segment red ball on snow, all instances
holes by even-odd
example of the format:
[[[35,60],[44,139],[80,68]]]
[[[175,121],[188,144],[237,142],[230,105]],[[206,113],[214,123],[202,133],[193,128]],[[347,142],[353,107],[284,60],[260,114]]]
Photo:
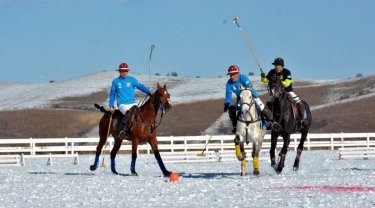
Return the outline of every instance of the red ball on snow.
[[[177,173],[171,173],[169,177],[170,181],[173,182],[174,182],[178,181],[179,177],[179,174]]]

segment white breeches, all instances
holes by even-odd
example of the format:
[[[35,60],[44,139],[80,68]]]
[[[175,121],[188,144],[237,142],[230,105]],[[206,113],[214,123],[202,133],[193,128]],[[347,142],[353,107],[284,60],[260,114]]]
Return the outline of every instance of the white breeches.
[[[259,99],[261,98],[254,98],[254,102],[255,101],[257,106],[258,106],[261,111],[264,111],[262,110],[266,107],[265,106],[261,100]]]
[[[122,104],[118,106],[120,107],[118,107],[121,113],[125,115],[125,113],[129,110],[131,110],[129,109],[137,104],[135,103],[131,104]]]
[[[301,101],[299,97],[292,91],[288,92],[289,94],[289,95],[295,103],[299,103]]]

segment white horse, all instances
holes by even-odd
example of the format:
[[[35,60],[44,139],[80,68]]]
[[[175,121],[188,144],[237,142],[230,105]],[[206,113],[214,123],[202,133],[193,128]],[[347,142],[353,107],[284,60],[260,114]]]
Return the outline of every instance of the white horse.
[[[251,142],[253,146],[252,150],[253,166],[254,171],[253,172],[254,175],[259,175],[259,164],[258,159],[265,133],[265,132],[260,126],[261,119],[256,107],[251,90],[251,88],[245,88],[240,84],[240,91],[241,89],[240,98],[240,107],[239,114],[237,118],[236,134],[235,141],[234,139],[235,145],[236,155],[239,161],[241,161],[241,176],[246,176],[246,153],[244,149],[244,143],[246,142],[247,144]]]

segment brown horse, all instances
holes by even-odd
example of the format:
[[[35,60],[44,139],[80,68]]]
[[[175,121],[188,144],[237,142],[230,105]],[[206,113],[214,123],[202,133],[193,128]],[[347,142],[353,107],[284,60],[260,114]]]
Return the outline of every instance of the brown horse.
[[[157,114],[160,108],[162,114],[171,110],[171,106],[169,103],[170,96],[165,85],[161,87],[158,82],[157,89],[142,106],[138,109],[134,119],[133,125],[130,131],[130,138],[132,145],[131,175],[137,176],[137,172],[135,170],[135,164],[137,157],[137,149],[138,145],[148,142],[150,145],[157,161],[165,177],[168,176],[172,173],[166,169],[158,150],[158,144],[156,136],[156,129],[158,125],[156,121]],[[99,134],[100,140],[97,147],[95,160],[94,164],[90,166],[90,170],[95,171],[98,167],[99,159],[102,149],[106,142],[108,131],[115,138],[115,142],[110,154],[111,162],[111,170],[114,174],[118,174],[116,170],[115,159],[116,155],[120,148],[122,143],[122,139],[117,134],[113,125],[109,124],[113,119],[115,123],[118,118],[114,115],[118,115],[117,109],[113,115],[110,111],[104,109],[104,107],[100,107],[96,105],[104,114],[99,123]],[[160,125],[161,119],[159,123]]]

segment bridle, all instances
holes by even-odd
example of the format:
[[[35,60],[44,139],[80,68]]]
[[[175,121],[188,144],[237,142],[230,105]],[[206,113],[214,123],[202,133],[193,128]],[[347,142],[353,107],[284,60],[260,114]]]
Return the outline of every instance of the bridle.
[[[145,122],[145,119],[142,113],[137,114],[140,116],[141,121],[136,121],[133,123],[146,126],[149,126],[151,131],[155,129],[160,125],[164,114],[168,112],[171,108],[171,106],[170,104],[166,105],[161,99],[159,94],[157,93],[156,92],[154,96],[146,96],[138,103],[138,106],[140,106],[137,111],[139,111],[140,108],[144,106],[146,99],[149,97],[149,99],[153,99],[152,104],[156,110],[157,111],[160,109],[162,113],[161,114],[159,122],[156,121],[156,120],[153,122]]]
[[[255,117],[251,114],[250,110],[255,104],[255,100],[254,102],[253,96],[250,101],[250,103],[245,103],[240,100],[240,109],[239,113],[238,118],[237,120],[241,122],[246,124],[247,126],[252,123],[254,123],[261,120],[260,119],[257,113]],[[243,88],[245,89],[241,89],[241,93],[246,90],[247,92],[248,90],[250,94],[252,93],[250,88]],[[242,107],[245,106],[246,104],[249,108],[249,110],[245,111],[242,110]],[[250,116],[250,120],[243,120],[242,117],[245,117],[245,119],[248,114]]]

